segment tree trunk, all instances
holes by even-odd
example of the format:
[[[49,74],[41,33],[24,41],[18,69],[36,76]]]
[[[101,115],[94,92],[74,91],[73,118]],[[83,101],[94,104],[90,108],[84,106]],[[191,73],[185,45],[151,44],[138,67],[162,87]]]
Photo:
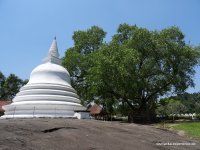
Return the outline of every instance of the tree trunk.
[[[155,115],[154,111],[155,112],[154,108],[150,108],[150,105],[147,105],[147,101],[149,101],[145,99],[141,99],[141,104],[139,108],[137,109],[131,109],[133,110],[129,113],[128,120],[129,122],[144,123],[148,123],[156,121]]]

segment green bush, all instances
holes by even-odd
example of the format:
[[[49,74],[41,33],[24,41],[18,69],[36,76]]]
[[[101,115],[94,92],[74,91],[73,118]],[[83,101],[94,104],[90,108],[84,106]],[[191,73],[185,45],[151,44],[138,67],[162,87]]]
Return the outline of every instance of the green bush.
[[[200,120],[200,114],[196,114],[196,118]]]

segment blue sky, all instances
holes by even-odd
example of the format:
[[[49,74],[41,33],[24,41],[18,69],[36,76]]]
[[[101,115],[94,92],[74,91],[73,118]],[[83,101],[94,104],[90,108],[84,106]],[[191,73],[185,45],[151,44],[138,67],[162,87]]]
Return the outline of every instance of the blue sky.
[[[55,35],[57,36],[58,47],[61,56],[63,56],[67,48],[73,46],[72,36],[74,31],[87,29],[94,25],[96,25],[103,28],[107,33],[106,41],[109,41],[113,34],[115,34],[117,28],[120,23],[127,23],[133,25],[135,24],[140,27],[144,27],[153,30],[158,30],[175,25],[179,27],[185,34],[186,38],[185,37],[186,42],[194,46],[200,44],[200,1],[198,0],[0,0],[0,52],[1,56],[0,61],[0,69],[7,77],[11,72],[23,79],[28,79],[32,70],[38,65],[41,64],[42,60],[47,54],[50,45]],[[196,86],[195,88],[189,88],[188,92],[200,92],[200,69],[198,66],[194,79]]]

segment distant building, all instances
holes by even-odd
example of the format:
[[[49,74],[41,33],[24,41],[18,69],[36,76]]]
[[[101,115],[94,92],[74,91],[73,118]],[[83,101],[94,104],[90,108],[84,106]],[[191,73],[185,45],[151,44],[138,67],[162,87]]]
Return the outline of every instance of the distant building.
[[[95,103],[95,104],[89,106],[87,110],[90,112],[90,116],[94,118],[94,119],[101,120],[108,120],[108,114],[102,109],[104,108],[99,105]]]

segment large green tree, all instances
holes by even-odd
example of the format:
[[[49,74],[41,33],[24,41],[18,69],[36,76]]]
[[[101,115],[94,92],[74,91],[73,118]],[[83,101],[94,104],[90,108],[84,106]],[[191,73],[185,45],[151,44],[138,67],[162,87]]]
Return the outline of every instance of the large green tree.
[[[75,31],[73,37],[74,43],[74,47],[72,47],[67,50],[63,59],[63,66],[67,68],[71,76],[72,82],[73,87],[77,90],[83,101],[89,99],[90,94],[89,93],[88,88],[89,86],[87,80],[86,82],[86,77],[90,68],[91,68],[91,64],[89,63],[90,55],[99,49],[103,44],[103,40],[106,34],[102,29],[96,26],[92,26],[91,28],[85,31]]]
[[[76,51],[77,46],[76,42],[81,43],[87,43],[85,37],[95,38],[89,35],[90,33],[83,31],[78,31],[85,36],[86,32],[88,36],[79,37],[75,42],[75,46],[67,51],[64,60],[64,64],[69,70],[73,78],[78,75],[74,82],[76,87],[81,93],[84,100],[92,99],[107,100],[115,99],[119,104],[126,103],[132,111],[134,115],[147,116],[151,116],[155,114],[155,110],[157,98],[166,94],[169,92],[180,93],[186,90],[190,86],[194,86],[192,78],[195,72],[194,67],[198,62],[199,55],[198,51],[184,41],[184,35],[178,27],[172,27],[158,31],[150,31],[144,28],[140,28],[136,26],[131,26],[127,24],[121,24],[118,29],[117,32],[109,43],[101,43],[93,50],[88,53],[84,46],[79,46],[83,44],[78,44],[79,48]],[[81,82],[76,82],[80,76],[81,76]],[[101,39],[106,35],[102,34]],[[80,85],[83,88],[79,88]]]

